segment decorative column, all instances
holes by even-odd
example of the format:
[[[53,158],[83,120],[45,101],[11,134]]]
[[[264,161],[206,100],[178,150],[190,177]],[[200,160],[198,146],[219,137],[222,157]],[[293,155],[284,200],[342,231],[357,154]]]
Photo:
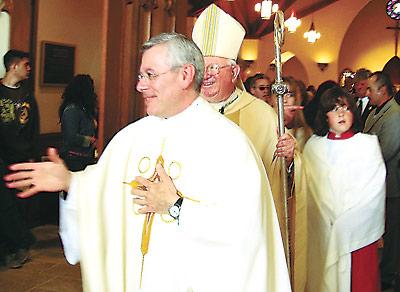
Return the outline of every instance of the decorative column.
[[[175,10],[177,5],[176,4],[176,0],[164,0],[164,10],[166,13],[167,19],[166,23],[166,27],[167,31],[173,32],[171,31],[176,31],[176,10]],[[185,15],[185,19],[186,17],[186,13],[182,13],[180,14]],[[185,1],[180,1],[183,2]]]
[[[141,0],[140,3],[141,9],[142,7],[141,15],[140,20],[141,18],[141,23],[139,27],[143,28],[142,29],[142,39],[141,37],[142,42],[146,41],[151,37],[152,27],[152,17],[153,13],[158,7],[158,1],[156,0]]]

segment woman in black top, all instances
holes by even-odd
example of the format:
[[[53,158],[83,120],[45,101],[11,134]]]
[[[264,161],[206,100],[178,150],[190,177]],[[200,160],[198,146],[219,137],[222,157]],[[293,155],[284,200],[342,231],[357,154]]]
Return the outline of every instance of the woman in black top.
[[[63,139],[63,144],[61,148],[60,154],[67,166],[72,171],[76,171],[83,170],[87,165],[96,163],[96,151],[97,121],[97,96],[94,90],[94,86],[92,78],[88,75],[76,75],[67,86],[62,96],[63,101],[59,109],[59,114]]]

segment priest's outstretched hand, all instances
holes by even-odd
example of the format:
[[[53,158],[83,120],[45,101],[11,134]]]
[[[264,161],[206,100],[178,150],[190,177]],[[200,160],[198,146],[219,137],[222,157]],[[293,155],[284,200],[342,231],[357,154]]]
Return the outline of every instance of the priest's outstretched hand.
[[[134,196],[133,202],[141,207],[138,211],[139,213],[144,214],[150,212],[158,213],[163,214],[168,214],[168,210],[179,198],[176,188],[172,180],[165,171],[162,165],[160,163],[155,167],[158,175],[156,180],[152,181],[139,176],[135,179],[138,183],[145,187],[139,188],[133,188],[131,192]]]
[[[39,192],[46,191],[50,192],[61,191],[68,191],[70,183],[71,174],[58,154],[56,149],[52,148],[48,148],[47,152],[49,161],[45,162],[29,163],[20,163],[11,165],[9,168],[13,172],[5,176],[6,186],[10,188],[15,188],[24,190],[17,194],[18,197],[24,198],[32,196]]]

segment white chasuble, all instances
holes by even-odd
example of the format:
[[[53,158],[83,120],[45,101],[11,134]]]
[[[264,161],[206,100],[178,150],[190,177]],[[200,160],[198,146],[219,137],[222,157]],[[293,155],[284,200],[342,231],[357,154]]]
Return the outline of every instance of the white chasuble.
[[[385,178],[385,167],[378,142],[377,137],[359,133],[350,138],[342,140],[330,140],[325,137],[312,136],[306,144],[303,157],[307,175],[308,191],[308,228],[309,232],[308,247],[308,274],[306,291],[333,292],[350,292],[351,284],[351,253],[376,241],[382,236],[384,230]]]
[[[133,123],[118,133],[112,140],[97,164],[73,175],[71,186],[67,200],[62,203],[60,230],[67,259],[73,263],[81,261],[84,291],[205,292],[221,291],[240,292],[291,291],[277,218],[267,177],[260,160],[246,137],[239,128],[214,110],[202,99],[198,98],[190,107],[175,116],[165,119],[150,116]],[[161,156],[164,161],[164,168],[184,197],[179,222],[166,215],[155,214],[152,226],[147,254],[143,257],[141,250],[142,234],[145,215],[138,215],[132,201],[130,182],[138,175],[149,179],[154,172],[157,159]]]

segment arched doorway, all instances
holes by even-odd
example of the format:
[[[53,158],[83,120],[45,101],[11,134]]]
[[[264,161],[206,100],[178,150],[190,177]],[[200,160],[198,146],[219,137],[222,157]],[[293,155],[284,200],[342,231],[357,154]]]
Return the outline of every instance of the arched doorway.
[[[284,76],[291,76],[295,78],[296,80],[300,80],[304,82],[304,84],[309,85],[309,79],[307,71],[305,67],[301,61],[295,56],[293,56],[293,57],[283,64],[282,69]]]

